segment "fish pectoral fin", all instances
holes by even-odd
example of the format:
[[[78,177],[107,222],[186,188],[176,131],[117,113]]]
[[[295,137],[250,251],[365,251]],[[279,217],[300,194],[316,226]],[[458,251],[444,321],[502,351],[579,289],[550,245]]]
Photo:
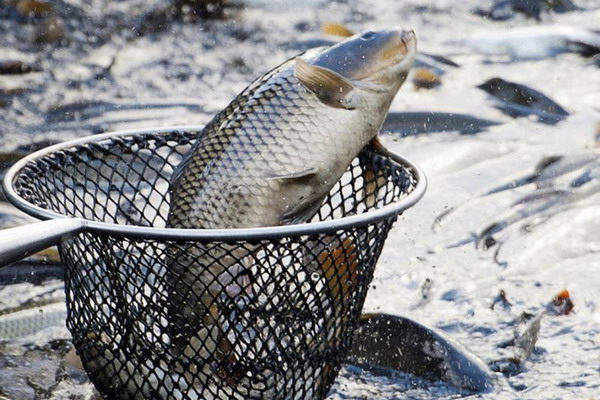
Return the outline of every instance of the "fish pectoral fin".
[[[354,87],[351,82],[337,73],[329,69],[309,64],[300,57],[296,57],[295,62],[295,76],[308,90],[312,92],[318,97],[320,101],[329,106],[337,108],[342,108],[350,110],[356,108],[356,101],[352,93]]]
[[[268,181],[278,180],[285,181],[297,181],[302,180],[309,179],[317,175],[318,171],[317,167],[313,167],[302,171],[285,174],[273,174],[267,177]]]
[[[323,198],[321,195],[313,194],[313,195],[300,199],[300,201],[280,217],[280,225],[286,225],[304,223],[312,218],[320,208]]]

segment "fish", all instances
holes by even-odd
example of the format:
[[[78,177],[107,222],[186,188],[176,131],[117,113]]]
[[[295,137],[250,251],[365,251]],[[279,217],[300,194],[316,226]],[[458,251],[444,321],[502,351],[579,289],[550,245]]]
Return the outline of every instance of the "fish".
[[[254,81],[206,125],[194,145],[173,173],[170,186],[170,208],[166,224],[168,228],[203,229],[251,228],[303,223],[311,219],[328,193],[360,151],[377,136],[391,103],[413,64],[416,51],[416,36],[412,30],[388,29],[357,34],[330,47],[310,50],[287,61]],[[171,335],[177,352],[201,358],[203,364],[220,352],[220,358],[235,364],[237,355],[232,353],[219,326],[223,315],[220,302],[231,298],[250,299],[258,295],[251,281],[256,249],[249,245],[242,246],[226,244],[209,247],[199,244],[173,245],[167,252]],[[223,380],[231,381],[231,374]]]
[[[342,239],[338,237],[323,239],[318,243],[311,243],[310,247],[311,251],[305,254],[304,260],[304,264],[308,266],[307,270],[320,275],[325,283],[323,291],[328,299],[323,299],[322,303],[331,302],[336,315],[340,316],[345,314],[345,311],[348,307],[348,302],[355,291],[359,281],[359,276],[358,251],[356,246],[352,237],[349,236]],[[330,325],[340,325],[338,321],[332,321]]]
[[[541,22],[541,16],[543,11],[560,13],[564,13],[579,10],[580,8],[570,0],[496,0],[490,9],[477,8],[473,10],[474,14],[496,21],[502,21],[511,19],[516,13],[520,13],[529,18],[533,18]]]
[[[516,229],[525,234],[537,229],[553,217],[574,207],[600,192],[600,166],[598,155],[593,151],[586,151],[575,155],[555,155],[543,157],[535,167],[533,172],[497,186],[474,198],[450,208],[437,216],[432,227],[432,231],[438,231],[447,217],[468,204],[474,207],[474,202],[485,201],[490,196],[529,185],[531,190],[511,203],[509,208],[497,214],[494,220],[466,237],[448,246],[449,249],[474,243],[476,248],[486,251],[494,248],[494,261],[499,265],[503,266],[507,263],[498,259],[507,228],[520,224]]]
[[[455,44],[468,47],[477,52],[489,56],[508,56],[512,61],[537,60],[549,58],[565,53],[577,53],[587,57],[600,53],[600,34],[590,30],[567,25],[538,25],[532,26],[515,28],[490,32],[479,32]]]
[[[570,115],[564,108],[540,92],[524,85],[508,81],[501,78],[493,78],[477,86],[480,89],[491,95],[494,99],[494,106],[504,113],[514,118],[526,116],[536,116],[538,122],[552,125],[563,120]]]
[[[403,137],[437,132],[457,132],[462,135],[469,135],[478,133],[484,131],[489,127],[500,124],[499,122],[488,120],[465,114],[442,112],[390,112],[383,123],[382,132],[393,134],[398,134]]]
[[[599,156],[593,152],[584,152],[579,154],[574,154],[567,157],[563,155],[552,155],[543,157],[536,165],[533,172],[519,178],[495,187],[484,194],[486,196],[517,188],[529,184],[535,184],[536,189],[551,187],[555,184],[556,179],[582,169],[584,169],[583,174],[571,184],[574,188],[581,186],[589,181],[590,175],[589,171],[598,169]],[[585,182],[579,180],[585,178]]]
[[[519,188],[528,185],[534,185],[535,189],[551,189],[557,185],[557,179],[578,171],[583,170],[569,185],[573,188],[578,188],[592,181],[600,174],[599,161],[598,155],[594,152],[590,152],[586,151],[579,154],[571,155],[567,157],[562,155],[554,155],[546,156],[540,159],[532,172],[497,186],[476,197],[476,199],[482,199],[495,194]],[[431,230],[435,231],[446,218],[467,203],[463,203],[458,205],[451,207],[436,217],[436,218]],[[541,196],[548,198],[553,194],[558,196],[560,192],[546,192]],[[527,200],[535,200],[530,195]],[[464,243],[470,243],[472,240],[468,240]],[[522,201],[519,203],[524,203],[527,201]]]
[[[494,387],[494,380],[492,374],[485,364],[476,356],[457,343],[451,340],[441,333],[427,327],[407,318],[389,314],[378,313],[362,314],[355,334],[353,344],[347,356],[346,362],[377,370],[384,373],[388,370],[394,370],[412,374],[434,380],[441,380],[449,383],[459,388],[477,392],[491,392]]]
[[[0,60],[0,75],[11,75],[26,74],[34,72],[40,72],[41,70],[39,66],[34,65],[18,60]]]
[[[413,79],[414,88],[418,90],[423,89],[432,89],[437,87],[441,85],[441,81],[439,76],[432,72],[428,69],[424,68],[417,68],[415,72]]]
[[[345,332],[349,327],[347,321],[349,317],[348,312],[351,306],[352,296],[356,291],[361,276],[358,259],[358,251],[352,236],[342,237],[329,237],[325,236],[307,245],[303,255],[303,263],[311,276],[311,280],[322,287],[318,291],[320,297],[311,303],[321,308],[325,318],[322,330],[322,334],[326,335],[326,341],[318,344],[324,347],[338,348]],[[330,365],[325,365],[321,370],[317,378],[317,385],[319,398],[323,397],[327,388],[327,381],[331,375],[336,373]]]
[[[317,263],[323,274],[331,296],[334,301],[336,310],[342,308],[344,303],[348,301],[358,282],[358,273],[357,250],[351,238],[349,237],[342,241],[338,240],[334,241],[333,245],[321,251],[317,257]]]
[[[22,261],[0,268],[0,286],[25,282],[40,285],[49,280],[64,280],[65,269],[63,265],[56,263]]]

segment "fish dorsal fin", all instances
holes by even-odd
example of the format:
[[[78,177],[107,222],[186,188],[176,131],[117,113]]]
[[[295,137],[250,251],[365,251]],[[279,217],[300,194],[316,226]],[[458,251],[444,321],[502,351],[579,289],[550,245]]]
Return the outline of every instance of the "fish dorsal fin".
[[[296,57],[295,62],[295,76],[305,87],[316,95],[320,101],[329,106],[337,108],[352,109],[356,108],[352,93],[354,86],[347,79],[335,72],[329,69],[309,64],[300,57]]]

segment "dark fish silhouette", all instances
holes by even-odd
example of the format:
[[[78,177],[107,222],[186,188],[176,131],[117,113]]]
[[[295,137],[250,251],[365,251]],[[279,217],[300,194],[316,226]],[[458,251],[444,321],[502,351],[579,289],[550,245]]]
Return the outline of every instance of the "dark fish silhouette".
[[[397,370],[434,380],[442,380],[460,388],[480,392],[490,391],[493,387],[492,376],[485,364],[472,354],[465,350],[442,335],[416,322],[406,318],[385,314],[363,314],[361,318],[347,362],[368,367],[376,367]]]
[[[382,128],[382,132],[389,132],[403,136],[412,136],[426,133],[443,132],[457,132],[464,135],[475,134],[485,130],[489,127],[500,124],[499,122],[482,119],[469,115],[463,114],[440,112],[392,112],[388,114]]]
[[[23,261],[0,268],[0,285],[7,285],[27,282],[37,285],[42,285],[45,281],[55,279],[64,280],[64,266],[60,264],[52,264]]]
[[[489,195],[512,189],[533,183],[539,188],[552,186],[555,179],[559,177],[590,165],[598,160],[598,156],[591,152],[567,157],[557,155],[544,157],[538,163],[532,173],[496,187],[488,191],[485,195]],[[589,180],[583,177],[589,172],[588,168],[582,175],[571,184],[574,187],[581,186]]]
[[[478,32],[465,39],[458,42],[458,44],[468,47],[479,53],[489,56],[507,56],[514,61],[543,59],[553,57],[563,53],[577,53],[585,57],[590,57],[600,53],[600,34],[594,31],[567,25],[537,25],[509,29]]]
[[[522,14],[529,18],[533,18],[540,21],[543,12],[550,12],[563,13],[581,9],[570,0],[496,0],[490,9],[485,9],[477,8],[473,10],[474,14],[496,21],[502,21],[511,19],[518,13]]]
[[[476,87],[478,87],[494,97],[494,103],[495,107],[513,118],[528,116],[532,115],[537,116],[539,122],[547,124],[554,124],[564,119],[570,115],[564,108],[540,92],[524,85],[504,80],[500,78],[493,78]]]

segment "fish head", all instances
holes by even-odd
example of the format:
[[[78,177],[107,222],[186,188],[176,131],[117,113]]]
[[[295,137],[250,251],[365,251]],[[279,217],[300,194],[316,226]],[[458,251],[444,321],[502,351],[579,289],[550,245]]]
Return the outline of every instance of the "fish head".
[[[417,46],[416,34],[410,29],[390,29],[377,31],[368,31],[354,35],[331,47],[318,56],[311,64],[332,70],[352,82],[354,86],[369,86],[382,88],[389,87],[399,87],[405,79],[414,62]]]
[[[295,64],[295,76],[307,89],[315,94],[324,104],[334,107],[349,109],[365,108],[375,108],[386,113],[393,98],[406,78],[414,62],[416,51],[416,36],[412,30],[390,29],[391,30],[370,31],[355,35],[319,53],[313,57],[297,57]]]

